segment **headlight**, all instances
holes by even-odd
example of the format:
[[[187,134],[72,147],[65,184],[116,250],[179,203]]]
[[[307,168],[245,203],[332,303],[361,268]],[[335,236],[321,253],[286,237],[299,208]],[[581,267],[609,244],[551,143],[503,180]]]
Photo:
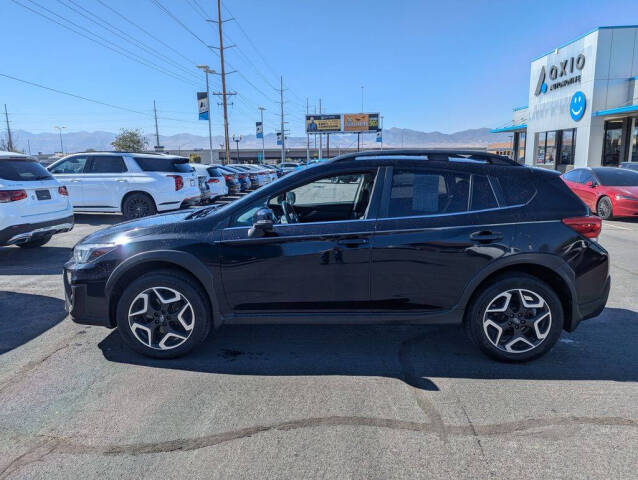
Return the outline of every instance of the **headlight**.
[[[638,198],[632,196],[626,195],[615,195],[616,200],[629,200],[638,201]]]
[[[74,261],[79,264],[84,264],[94,260],[117,248],[117,244],[111,243],[107,243],[105,244],[87,244],[79,245],[74,248],[73,255]]]

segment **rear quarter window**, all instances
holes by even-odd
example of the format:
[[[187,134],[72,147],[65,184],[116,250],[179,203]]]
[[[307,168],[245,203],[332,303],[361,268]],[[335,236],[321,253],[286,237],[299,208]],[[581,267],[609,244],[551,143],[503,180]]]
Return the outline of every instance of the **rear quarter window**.
[[[159,158],[143,157],[134,157],[134,159],[143,171],[156,172],[179,173],[189,173],[193,171],[192,167],[187,163],[178,163],[181,161],[173,158],[165,158],[157,157]]]
[[[0,160],[0,178],[5,180],[14,181],[36,181],[52,179],[53,178],[49,172],[40,164],[36,161],[30,160],[17,159],[13,160],[9,159],[10,160]]]
[[[526,171],[521,173],[511,174],[506,173],[492,177],[493,184],[500,194],[502,201],[506,206],[522,205],[528,203],[534,196],[537,190],[531,175],[531,171]]]

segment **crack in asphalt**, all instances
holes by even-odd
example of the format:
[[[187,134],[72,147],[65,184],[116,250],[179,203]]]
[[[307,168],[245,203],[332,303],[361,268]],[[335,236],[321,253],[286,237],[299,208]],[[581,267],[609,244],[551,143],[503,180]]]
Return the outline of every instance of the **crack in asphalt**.
[[[59,346],[44,356],[39,359],[28,362],[4,382],[0,386],[0,394],[9,387],[26,379],[26,375],[40,366],[60,351],[67,348],[71,345],[71,341],[67,343]]]
[[[419,422],[382,418],[358,416],[327,416],[302,419],[249,427],[231,431],[197,437],[145,443],[94,445],[78,443],[71,437],[40,435],[37,443],[24,454],[14,460],[0,472],[0,480],[24,465],[38,461],[51,454],[91,454],[108,456],[113,455],[137,455],[191,451],[209,447],[232,441],[251,437],[258,434],[275,431],[288,432],[308,428],[345,426],[383,428],[395,430],[437,434],[437,425],[433,422]],[[638,420],[621,417],[589,417],[567,416],[528,419],[494,424],[445,425],[446,434],[456,436],[496,436],[512,434],[549,427],[564,426],[608,426],[637,428]]]

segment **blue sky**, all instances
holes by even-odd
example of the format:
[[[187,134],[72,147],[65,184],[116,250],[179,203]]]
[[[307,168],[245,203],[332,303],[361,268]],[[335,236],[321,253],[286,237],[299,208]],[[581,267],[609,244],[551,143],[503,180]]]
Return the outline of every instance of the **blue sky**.
[[[465,1],[369,1],[226,0],[224,14],[239,21],[225,23],[226,41],[239,46],[227,51],[227,62],[240,72],[228,76],[229,89],[239,92],[230,111],[230,133],[253,134],[259,105],[266,107],[265,130],[271,132],[278,128],[278,77],[283,74],[289,127],[294,136],[302,133],[306,96],[312,112],[321,96],[324,113],[355,112],[361,110],[361,86],[364,85],[364,111],[382,112],[385,126],[447,132],[503,124],[511,118],[511,107],[527,104],[530,60],[600,25],[636,23],[638,12],[637,0]],[[33,0],[15,0],[64,24],[67,19],[89,37],[92,32],[123,48],[138,61],[127,58],[66,29],[9,0],[0,0],[3,39],[0,73],[146,113],[142,115],[105,107],[26,85],[0,76],[0,104],[7,103],[13,128],[39,132],[53,132],[53,125],[66,125],[69,131],[117,130],[124,127],[153,132],[152,103],[157,100],[161,134],[183,133],[207,134],[207,122],[197,122],[195,91],[204,88],[204,78],[192,63],[206,63],[219,70],[219,59],[213,52],[161,10],[153,0]],[[216,2],[209,0],[156,0],[206,43],[218,45],[216,25],[204,22],[204,13],[216,19]],[[213,134],[222,133],[221,108],[213,107]],[[87,19],[110,22],[111,32]],[[103,2],[124,15],[134,26],[104,6]],[[162,40],[163,44],[145,34],[138,26]],[[153,63],[167,74],[138,62]],[[219,79],[213,79],[213,89],[218,90]]]

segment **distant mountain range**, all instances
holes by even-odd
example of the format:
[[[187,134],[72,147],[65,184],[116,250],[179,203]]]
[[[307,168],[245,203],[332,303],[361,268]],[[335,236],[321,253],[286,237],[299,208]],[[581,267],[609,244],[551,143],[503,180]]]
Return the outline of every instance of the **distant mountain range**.
[[[426,132],[392,127],[383,131],[383,147],[427,147],[432,148],[485,147],[490,143],[507,141],[507,134],[490,134],[488,128],[470,129],[448,134],[437,132]],[[102,131],[86,132],[82,131],[62,134],[65,152],[76,152],[91,149],[101,151],[112,150],[111,144],[117,133]],[[60,151],[60,141],[58,133],[40,133],[36,134],[22,130],[13,131],[13,140],[18,149],[34,153],[52,154]],[[160,135],[160,143],[168,150],[188,150],[209,147],[208,137],[184,133],[166,136]],[[356,146],[357,136],[350,134],[333,134],[330,138],[330,148]],[[257,140],[254,134],[243,136],[240,148],[261,148],[261,140]],[[289,137],[286,143],[292,147],[301,147],[306,145],[306,136],[301,137]],[[369,147],[377,145],[374,134],[361,135],[362,146]],[[265,144],[267,148],[276,148],[276,137],[274,133],[265,135]],[[215,135],[213,139],[213,147],[218,148],[223,142],[223,136]],[[154,144],[152,136],[147,135],[150,147]],[[315,144],[311,136],[311,145]]]

